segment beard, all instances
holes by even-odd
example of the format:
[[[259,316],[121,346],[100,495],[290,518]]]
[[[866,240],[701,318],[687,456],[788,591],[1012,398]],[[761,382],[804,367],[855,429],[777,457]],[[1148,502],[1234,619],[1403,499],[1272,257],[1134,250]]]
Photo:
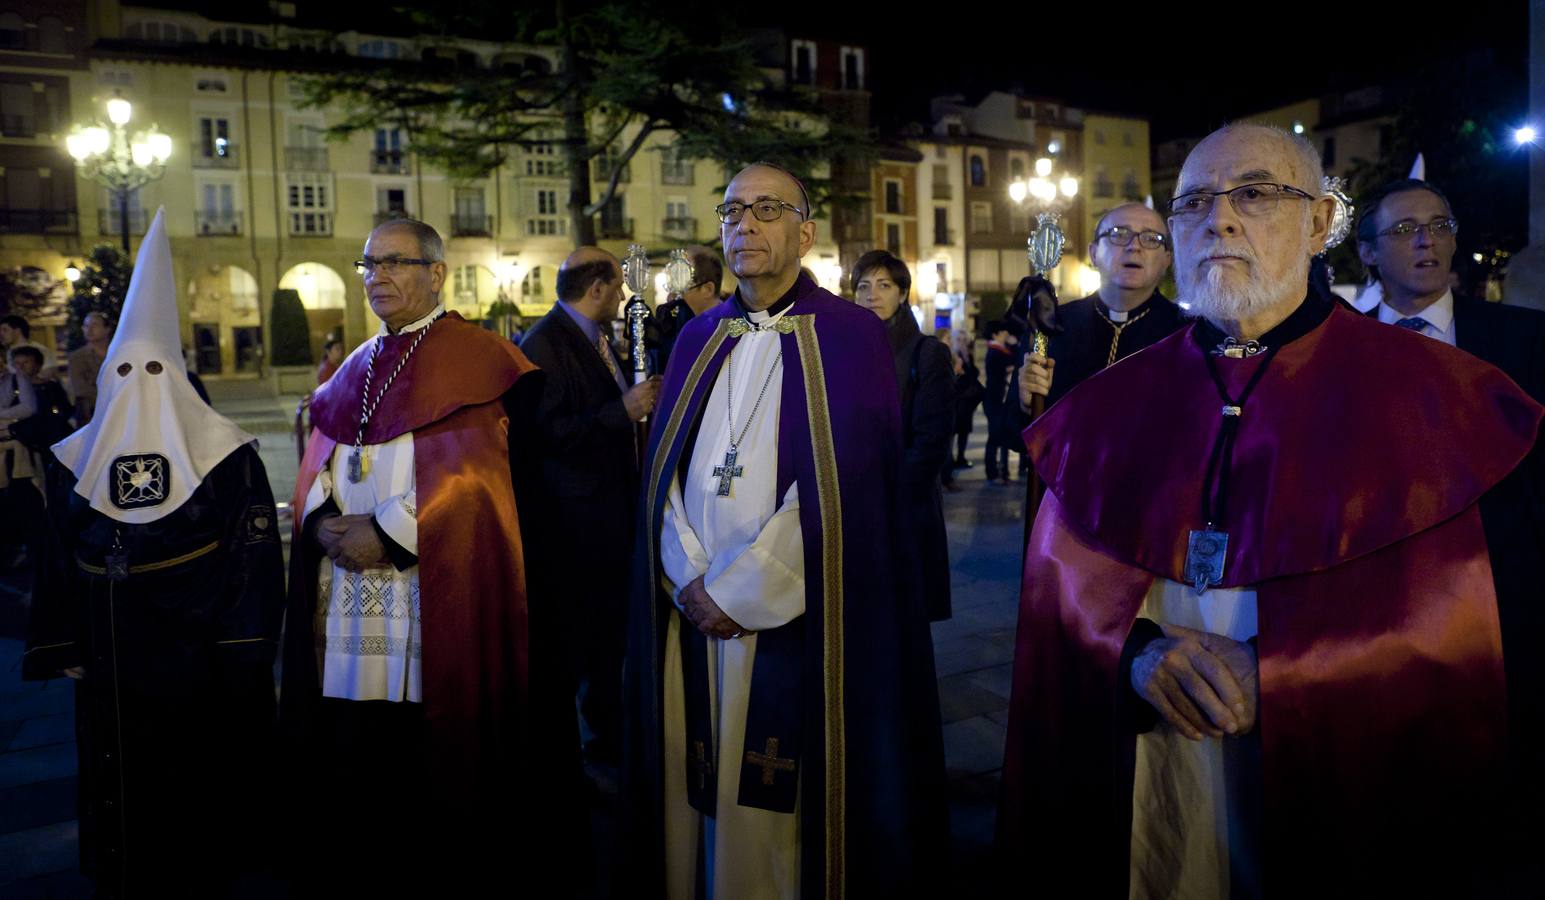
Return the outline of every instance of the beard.
[[[1213,265],[1202,271],[1193,266],[1180,267],[1177,271],[1179,294],[1188,304],[1188,312],[1215,322],[1221,320],[1236,322],[1255,317],[1284,302],[1301,299],[1301,292],[1306,289],[1310,259],[1308,255],[1296,255],[1288,271],[1274,277],[1263,270],[1258,259],[1247,250],[1239,250],[1238,255],[1248,263],[1248,273],[1243,284],[1231,284],[1224,266]]]

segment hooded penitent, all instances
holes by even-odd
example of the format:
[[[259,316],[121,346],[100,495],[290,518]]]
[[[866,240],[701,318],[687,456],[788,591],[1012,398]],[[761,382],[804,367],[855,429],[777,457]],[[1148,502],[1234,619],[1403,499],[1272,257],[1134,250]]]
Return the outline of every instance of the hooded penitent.
[[[162,209],[158,211],[140,247],[118,326],[98,376],[96,410],[90,423],[52,448],[60,463],[77,477],[76,491],[99,513],[126,524],[153,522],[179,509],[217,465],[239,447],[255,440],[200,399],[185,374],[178,316],[175,281]]]

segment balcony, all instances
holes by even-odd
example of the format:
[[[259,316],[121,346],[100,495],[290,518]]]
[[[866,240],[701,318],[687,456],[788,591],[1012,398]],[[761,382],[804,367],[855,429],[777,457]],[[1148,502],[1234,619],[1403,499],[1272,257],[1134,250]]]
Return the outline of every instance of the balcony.
[[[333,232],[332,214],[328,212],[304,211],[290,211],[289,216],[289,234],[293,237],[330,237]]]
[[[410,174],[411,166],[408,154],[403,151],[374,150],[371,154],[370,169],[373,174],[396,174],[403,175]]]
[[[0,209],[0,233],[43,234],[78,234],[77,216],[74,210],[56,209]]]
[[[374,215],[374,225],[378,226],[392,220],[407,219],[413,218],[412,214],[404,209],[377,210]]]
[[[932,198],[936,200],[948,200],[952,199],[952,186],[949,182],[935,180],[932,186]]]
[[[614,219],[603,218],[599,221],[597,231],[598,239],[619,240],[632,240],[634,233],[634,220],[630,217]]]
[[[662,219],[661,232],[665,237],[687,240],[695,239],[697,232],[697,219],[692,217],[684,218],[677,217]]]
[[[661,183],[668,185],[691,185],[695,184],[694,173],[694,166],[689,163],[667,163],[661,164]]]
[[[191,154],[192,166],[196,168],[212,168],[229,169],[238,168],[237,147],[234,143],[218,139],[208,145],[202,142],[194,143]]]
[[[493,217],[479,214],[453,213],[451,220],[451,231],[453,237],[485,237],[493,235]]]
[[[285,157],[286,169],[290,171],[305,171],[324,172],[329,170],[329,147],[287,147],[285,149]]]
[[[242,232],[242,214],[237,211],[195,211],[196,233],[200,236],[239,236]]]
[[[934,244],[937,246],[952,246],[955,242],[955,235],[952,229],[947,228],[941,229],[936,228],[934,231]]]
[[[33,138],[36,134],[35,118],[30,116],[8,114],[0,116],[0,136],[17,138]]]
[[[99,208],[99,233],[105,235],[121,236],[122,232],[122,219],[120,210],[116,208]],[[147,212],[142,209],[130,209],[128,222],[129,234],[134,235],[144,235],[147,228],[148,219]]]

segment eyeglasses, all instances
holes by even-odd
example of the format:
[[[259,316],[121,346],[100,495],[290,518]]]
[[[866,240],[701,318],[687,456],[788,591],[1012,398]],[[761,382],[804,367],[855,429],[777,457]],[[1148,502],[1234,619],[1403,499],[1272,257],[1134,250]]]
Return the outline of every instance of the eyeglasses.
[[[392,276],[404,271],[406,266],[430,266],[434,264],[435,260],[413,258],[391,257],[378,259],[368,256],[354,262],[355,271],[362,276],[374,272],[388,276]]]
[[[1456,235],[1458,230],[1458,221],[1452,217],[1436,218],[1426,223],[1401,222],[1387,229],[1377,232],[1375,236],[1394,236],[1398,238],[1409,238],[1424,230],[1434,239],[1442,237],[1452,237]]]
[[[1169,238],[1162,233],[1152,230],[1135,231],[1125,226],[1116,226],[1096,235],[1096,240],[1104,239],[1113,245],[1124,249],[1129,247],[1135,237],[1141,247],[1145,249],[1158,249],[1168,246]]]
[[[777,199],[760,199],[749,205],[736,202],[722,204],[714,208],[715,212],[722,224],[733,225],[741,222],[747,209],[751,210],[756,220],[766,222],[776,221],[782,217],[784,208],[798,212],[803,220],[807,214],[798,207]]]
[[[1241,185],[1226,191],[1192,191],[1173,198],[1169,204],[1170,217],[1189,222],[1202,219],[1209,215],[1217,197],[1226,195],[1235,212],[1244,217],[1262,217],[1272,214],[1283,197],[1313,200],[1314,196],[1304,191],[1288,185],[1264,182]]]

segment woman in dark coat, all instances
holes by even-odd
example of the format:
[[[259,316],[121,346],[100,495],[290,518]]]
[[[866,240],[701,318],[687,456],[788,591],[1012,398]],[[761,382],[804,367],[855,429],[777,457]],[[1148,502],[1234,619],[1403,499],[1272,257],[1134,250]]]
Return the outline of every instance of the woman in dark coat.
[[[899,483],[902,495],[903,526],[915,549],[931,622],[950,617],[950,576],[940,477],[948,458],[955,422],[954,366],[948,347],[921,332],[906,300],[912,282],[906,265],[888,252],[877,250],[862,255],[853,268],[851,286],[857,303],[876,313],[885,323],[892,352],[901,403],[904,449]]]

